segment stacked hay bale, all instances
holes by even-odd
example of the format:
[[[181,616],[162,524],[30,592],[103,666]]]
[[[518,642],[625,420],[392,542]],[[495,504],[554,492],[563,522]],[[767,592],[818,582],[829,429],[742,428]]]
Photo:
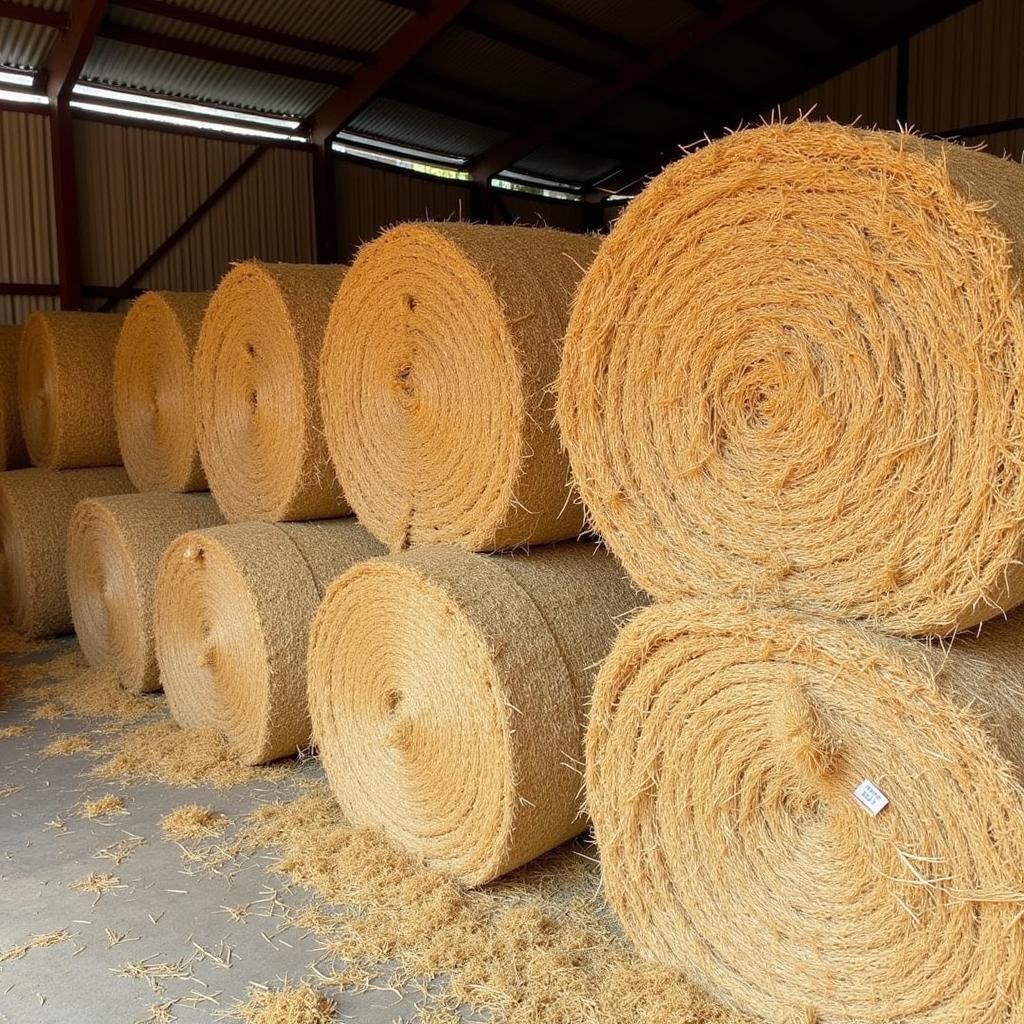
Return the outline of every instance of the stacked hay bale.
[[[362,523],[394,553],[354,567],[331,587],[320,608],[310,642],[309,681],[313,730],[333,791],[351,821],[382,828],[395,844],[471,885],[494,879],[581,831],[579,771],[584,715],[596,666],[609,647],[618,619],[633,610],[638,601],[615,560],[588,544],[558,544],[515,555],[491,552],[577,537],[583,523],[553,421],[551,392],[574,288],[597,247],[594,240],[542,229],[482,227],[459,224],[409,224],[387,231],[362,249],[337,294],[321,362],[320,391],[330,452],[346,494]]]
[[[594,524],[637,581],[663,601],[628,624],[599,675],[587,739],[587,790],[609,898],[639,949],[681,968],[733,1005],[770,1020],[947,1022],[1015,1019],[1024,993],[1024,924],[1019,913],[1024,842],[1022,616],[999,617],[1024,597],[1024,424],[1019,407],[1024,371],[1023,228],[1019,210],[1024,170],[978,152],[902,136],[803,122],[736,133],[670,166],[621,217],[580,288],[565,346],[557,409],[572,466]],[[980,625],[980,636],[930,644],[927,639]]]
[[[0,326],[0,472],[28,466],[28,456],[21,428],[18,400],[17,379],[18,349],[22,330],[15,326]]]
[[[329,310],[345,272],[343,266],[312,266],[245,262],[233,267],[216,290],[206,314],[195,359],[195,372],[199,446],[209,485],[228,522],[256,521],[279,522],[339,517],[351,513],[328,459],[316,394],[316,374]]]
[[[17,366],[18,412],[26,451],[38,468],[0,473],[0,543],[3,553],[1,602],[16,629],[34,638],[66,633],[73,627],[67,591],[66,534],[76,502],[87,498],[130,492],[133,488],[122,467],[113,416],[112,381],[114,351],[122,316],[90,313],[36,312],[29,317],[19,339]],[[5,438],[18,436],[5,425]]]
[[[67,571],[69,602],[76,634],[85,657],[93,666],[106,665],[113,669],[122,685],[136,694],[160,689],[154,642],[154,591],[159,561],[166,547],[182,533],[223,523],[222,517],[209,493],[186,494],[142,493],[90,498],[79,503],[72,514],[67,533]]]
[[[197,445],[193,357],[210,294],[149,291],[134,302],[125,319],[115,353],[114,376],[114,407],[117,432],[126,470],[139,491],[197,492],[208,489]]]

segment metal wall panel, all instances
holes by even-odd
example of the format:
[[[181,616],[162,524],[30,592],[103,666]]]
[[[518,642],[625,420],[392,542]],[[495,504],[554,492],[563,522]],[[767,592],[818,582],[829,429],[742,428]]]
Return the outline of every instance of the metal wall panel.
[[[48,118],[44,115],[0,110],[0,281],[9,282],[54,284],[57,279],[57,268]],[[50,299],[0,296],[0,323],[20,322],[33,308],[52,308]]]
[[[81,120],[75,126],[84,281],[89,285],[120,284],[252,152],[252,144]],[[313,258],[309,154],[302,150],[271,148],[236,186],[140,282],[141,286],[189,290],[212,288],[233,261],[246,258],[307,262]]]

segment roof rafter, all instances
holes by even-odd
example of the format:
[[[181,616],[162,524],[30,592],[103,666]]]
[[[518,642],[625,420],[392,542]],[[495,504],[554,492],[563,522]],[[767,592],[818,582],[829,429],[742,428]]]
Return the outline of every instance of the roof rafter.
[[[68,17],[64,12],[47,10],[28,6],[8,0],[3,0],[0,4],[0,18],[32,23],[64,31],[68,26]]]
[[[474,160],[470,168],[475,180],[486,181],[568,130],[616,98],[648,80],[688,53],[731,28],[765,4],[768,0],[731,0],[719,14],[703,16],[672,35],[668,40],[645,56],[625,63],[615,72],[610,81],[599,83],[564,109],[538,122],[521,134],[498,142]]]
[[[249,23],[210,12],[186,7],[163,0],[112,0],[116,6],[187,24],[200,26],[241,37],[335,59],[369,65],[375,58],[372,52],[329,43],[275,29],[260,27]]]

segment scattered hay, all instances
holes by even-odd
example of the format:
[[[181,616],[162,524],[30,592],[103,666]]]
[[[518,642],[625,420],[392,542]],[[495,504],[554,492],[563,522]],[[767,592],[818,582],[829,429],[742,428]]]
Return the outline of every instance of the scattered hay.
[[[146,845],[146,838],[129,834],[128,838],[119,841],[108,847],[100,849],[94,855],[94,859],[104,859],[112,861],[115,865],[120,865],[136,852],[141,847]]]
[[[535,1024],[541,1020],[618,1024],[624,1020],[642,1020],[649,1024],[735,1024],[745,1020],[718,1007],[703,992],[668,969],[643,962],[602,918],[596,867],[578,855],[578,846],[564,847],[493,886],[470,891],[388,847],[380,833],[346,826],[328,791],[321,786],[288,803],[267,804],[253,812],[243,833],[251,847],[276,846],[282,851],[274,869],[340,908],[329,940],[324,944],[325,960],[334,957],[367,972],[397,958],[402,963],[391,982],[397,987],[416,977],[446,980],[428,1008],[446,1011],[445,995],[500,1024]]]
[[[20,737],[27,734],[32,730],[29,726],[21,724],[12,726],[0,727],[0,740]]]
[[[90,873],[89,875],[73,883],[71,887],[74,891],[95,896],[94,904],[104,895],[121,888],[127,888],[121,882],[119,878],[109,873]]]
[[[91,740],[84,733],[57,737],[40,751],[41,756],[46,757],[67,756],[86,751],[91,749]]]
[[[89,668],[80,667],[74,674],[46,687],[38,693],[38,699],[47,699],[46,707],[60,707],[60,713],[51,717],[58,717],[68,714],[92,718],[109,718],[124,723],[137,722],[148,714],[164,707],[162,699],[155,696],[142,697],[129,692],[121,686],[117,672],[109,666],[102,665]],[[41,717],[38,708],[32,717]]]
[[[87,668],[87,663],[77,646],[70,650],[44,660],[26,662],[16,666],[9,666],[5,669],[18,684],[29,686],[49,680],[60,681],[68,679]]]
[[[230,823],[229,818],[207,806],[190,804],[177,807],[161,819],[161,826],[166,837],[171,840],[178,841],[222,835]]]
[[[256,781],[278,781],[286,778],[293,768],[288,763],[254,767],[240,763],[223,737],[213,729],[182,730],[174,721],[162,721],[143,725],[120,736],[110,751],[112,756],[94,769],[95,774],[106,779],[153,780],[176,786],[189,787],[207,784],[220,789]]]
[[[52,932],[33,936],[25,942],[0,951],[0,964],[21,959],[32,949],[49,947],[61,943],[71,936],[65,928]]]
[[[235,1020],[250,1024],[331,1024],[335,1019],[336,1003],[306,983],[292,984],[286,980],[279,989],[273,990],[250,986],[248,998],[227,1010],[215,1013],[215,1018],[223,1020]]]
[[[58,718],[65,717],[67,713],[66,709],[59,703],[51,701],[47,701],[33,710],[31,717],[35,720],[54,720]]]
[[[114,794],[107,794],[99,798],[82,802],[79,806],[78,813],[80,817],[87,819],[93,819],[110,815],[124,811],[125,807],[125,802],[123,798]]]
[[[31,639],[17,632],[10,623],[0,620],[0,653],[9,654],[25,654],[36,653],[45,648],[45,642]],[[14,666],[6,666],[7,671]]]
[[[164,989],[164,982],[170,980],[181,980],[191,978],[195,954],[172,962],[157,961],[156,955],[140,961],[131,961],[110,970],[118,977],[145,981],[154,993],[162,993]]]
[[[0,799],[4,799],[21,791],[24,787],[18,784],[11,784],[0,784]]]
[[[133,1024],[171,1024],[178,1019],[171,1011],[173,1006],[179,1001],[177,999],[165,1002],[152,1004],[148,1007],[149,1013],[146,1017],[137,1019]]]

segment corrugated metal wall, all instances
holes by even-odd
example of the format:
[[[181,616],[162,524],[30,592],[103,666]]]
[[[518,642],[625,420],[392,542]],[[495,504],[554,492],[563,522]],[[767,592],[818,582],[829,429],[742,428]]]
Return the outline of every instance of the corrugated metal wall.
[[[250,144],[83,120],[75,125],[84,280],[91,285],[118,285],[230,175],[255,148]],[[297,149],[271,148],[211,211],[139,282],[140,286],[185,290],[211,289],[234,261],[246,258],[308,262],[314,255],[308,153]]]
[[[57,274],[48,117],[37,114],[0,110],[0,280],[7,282],[53,284],[57,282]],[[33,308],[55,308],[57,301],[54,297],[0,296],[0,323],[20,322]]]

